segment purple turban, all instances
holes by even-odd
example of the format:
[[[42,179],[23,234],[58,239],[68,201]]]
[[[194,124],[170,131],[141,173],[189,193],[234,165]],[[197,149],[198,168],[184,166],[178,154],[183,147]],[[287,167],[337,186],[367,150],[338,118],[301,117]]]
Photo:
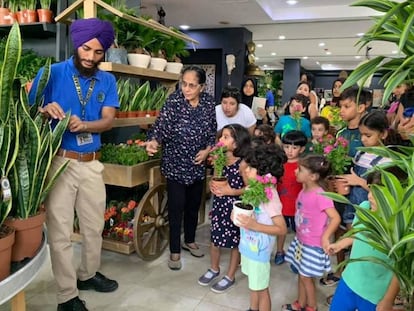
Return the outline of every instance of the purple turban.
[[[111,46],[114,41],[115,36],[114,34],[114,30],[110,22],[101,20],[96,18],[90,18],[86,19],[81,19],[73,21],[70,27],[70,31],[73,44],[76,49],[83,45],[85,43],[95,38],[99,41],[105,51]]]

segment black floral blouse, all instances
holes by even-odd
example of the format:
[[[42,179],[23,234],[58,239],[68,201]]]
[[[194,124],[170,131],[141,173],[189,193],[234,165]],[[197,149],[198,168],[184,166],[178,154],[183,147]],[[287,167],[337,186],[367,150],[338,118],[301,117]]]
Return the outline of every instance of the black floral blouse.
[[[177,90],[169,96],[166,102],[160,111],[160,115],[149,132],[148,139],[155,139],[162,145],[162,157],[161,172],[167,178],[188,185],[205,178],[205,165],[195,165],[194,160],[197,153],[207,147],[215,144],[216,129],[217,127],[215,113],[215,102],[212,96],[204,92],[200,94],[199,104],[193,108],[185,98],[181,90]]]

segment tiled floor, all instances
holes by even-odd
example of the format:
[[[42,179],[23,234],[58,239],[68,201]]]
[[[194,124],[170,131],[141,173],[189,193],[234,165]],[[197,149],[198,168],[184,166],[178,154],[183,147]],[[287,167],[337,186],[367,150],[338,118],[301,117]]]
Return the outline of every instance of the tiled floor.
[[[215,294],[207,287],[198,286],[197,278],[209,267],[208,247],[209,243],[209,224],[204,224],[199,227],[197,234],[197,240],[200,246],[205,250],[206,256],[199,258],[192,257],[187,251],[182,253],[183,268],[179,271],[172,271],[167,268],[168,250],[159,258],[150,262],[143,261],[135,254],[125,255],[103,250],[101,271],[109,277],[116,279],[119,283],[119,289],[112,293],[98,293],[90,291],[82,291],[79,296],[86,301],[88,309],[92,311],[121,310],[138,310],[147,311],[173,310],[188,311],[193,310],[202,311],[247,310],[249,306],[249,294],[246,277],[239,271],[236,275],[236,286],[224,294]],[[27,311],[56,311],[55,286],[49,260],[34,280],[26,289]],[[282,304],[291,302],[296,298],[297,288],[297,277],[289,271],[287,263],[280,266],[272,265],[270,290],[272,299],[272,310],[280,310]],[[329,309],[324,303],[326,296],[333,292],[335,288],[325,288],[317,285],[319,306],[319,311],[325,311]],[[222,270],[225,271],[230,253],[225,250],[222,257]],[[75,245],[75,263],[79,263],[79,245]],[[0,306],[0,311],[10,310],[10,302]],[[288,242],[292,239],[293,235],[289,233]]]

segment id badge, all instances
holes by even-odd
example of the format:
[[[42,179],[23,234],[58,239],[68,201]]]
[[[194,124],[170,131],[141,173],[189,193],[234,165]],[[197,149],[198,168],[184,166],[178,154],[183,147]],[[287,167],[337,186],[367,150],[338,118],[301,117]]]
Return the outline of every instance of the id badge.
[[[92,134],[90,133],[81,133],[77,135],[76,134],[77,144],[78,146],[82,146],[84,145],[91,144],[93,141]]]

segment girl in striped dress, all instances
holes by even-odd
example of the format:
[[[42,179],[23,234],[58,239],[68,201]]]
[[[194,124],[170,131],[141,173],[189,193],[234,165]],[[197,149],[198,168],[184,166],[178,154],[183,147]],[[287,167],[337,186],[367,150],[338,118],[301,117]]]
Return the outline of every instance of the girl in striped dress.
[[[325,191],[322,187],[324,179],[327,177],[330,170],[330,165],[324,156],[315,154],[310,154],[299,159],[299,165],[296,171],[296,180],[303,185],[303,189],[299,194],[296,203],[296,212],[295,216],[296,232],[296,236],[290,245],[285,258],[298,272],[298,297],[296,301],[290,304],[286,304],[282,306],[282,310],[298,310],[313,311],[317,310],[316,297],[315,278],[323,276],[325,272],[332,270],[328,253],[329,238],[336,230],[340,223],[340,217],[334,206],[333,201],[320,194]]]

